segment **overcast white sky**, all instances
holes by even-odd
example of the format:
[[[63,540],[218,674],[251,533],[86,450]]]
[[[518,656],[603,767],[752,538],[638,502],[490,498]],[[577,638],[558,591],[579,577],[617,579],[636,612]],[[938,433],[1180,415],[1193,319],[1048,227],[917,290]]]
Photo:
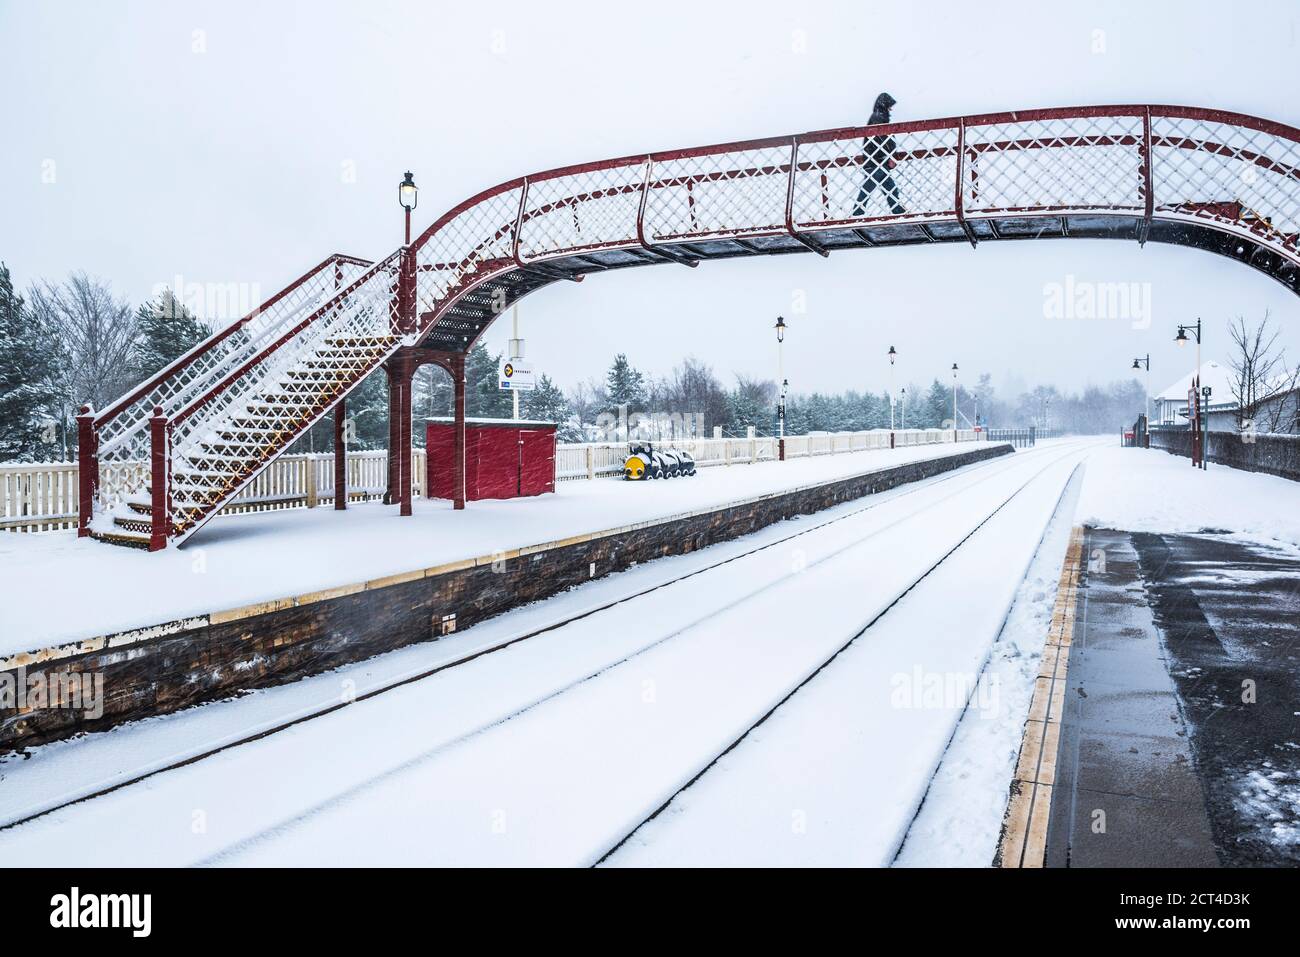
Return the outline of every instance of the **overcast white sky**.
[[[418,228],[479,189],[530,171],[611,156],[862,123],[878,90],[896,96],[895,120],[1090,103],[1178,103],[1238,110],[1300,126],[1296,3],[1284,2],[1017,3],[717,2],[428,2],[0,2],[0,81],[5,113],[0,151],[0,253],[19,285],[84,268],[136,303],[162,282],[245,283],[268,295],[334,250],[378,259],[402,240],[395,185],[408,167],[421,185]],[[547,288],[521,305],[523,332],[538,368],[565,383],[602,371],[616,350],[656,374],[692,353],[722,372],[775,377],[774,316],[788,318],[787,373],[795,390],[882,387],[885,350],[895,344],[907,379],[926,380],[958,363],[1005,385],[1052,383],[1071,388],[1124,376],[1134,354],[1152,353],[1154,392],[1188,371],[1191,357],[1172,346],[1174,324],[1201,316],[1207,321],[1207,357],[1224,358],[1225,320],[1270,310],[1282,322],[1291,354],[1300,358],[1300,300],[1262,275],[1212,255],[1176,247],[1079,240],[876,250],[642,269]],[[1127,322],[1043,319],[1044,284],[1076,279],[1151,283],[1152,324],[1144,331]],[[488,335],[498,349],[510,331],[503,320]],[[800,290],[808,311],[792,314]]]

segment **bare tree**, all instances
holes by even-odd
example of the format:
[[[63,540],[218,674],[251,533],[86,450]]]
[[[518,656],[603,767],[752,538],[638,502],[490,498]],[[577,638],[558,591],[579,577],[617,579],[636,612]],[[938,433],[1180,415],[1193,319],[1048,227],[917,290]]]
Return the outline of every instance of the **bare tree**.
[[[1300,431],[1300,364],[1289,371],[1284,370],[1275,378],[1271,393],[1262,404],[1257,413],[1262,421],[1263,429],[1256,430],[1272,433]]]
[[[658,407],[667,412],[703,416],[706,425],[725,424],[729,418],[729,409],[726,392],[709,366],[693,356],[688,356],[672,371],[669,377],[659,383]]]
[[[567,397],[570,408],[577,419],[580,428],[594,423],[598,414],[606,409],[608,405],[604,385],[593,379],[577,382],[569,391]]]
[[[60,285],[46,281],[32,287],[29,296],[32,309],[42,327],[50,330],[56,341],[50,345],[59,352],[59,389],[71,408],[86,402],[101,410],[129,388],[132,352],[138,335],[138,327],[135,313],[124,300],[114,300],[109,285],[77,271]]]
[[[1264,403],[1277,392],[1281,375],[1285,370],[1285,353],[1276,345],[1281,331],[1274,328],[1267,310],[1262,320],[1252,327],[1239,315],[1228,329],[1233,349],[1229,362],[1232,373],[1230,385],[1233,400],[1237,403],[1238,428],[1259,427],[1255,421]]]

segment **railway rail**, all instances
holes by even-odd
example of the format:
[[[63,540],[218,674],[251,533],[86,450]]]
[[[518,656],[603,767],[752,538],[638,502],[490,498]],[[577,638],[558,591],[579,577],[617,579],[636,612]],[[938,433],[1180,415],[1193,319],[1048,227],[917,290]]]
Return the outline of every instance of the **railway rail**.
[[[979,476],[939,498],[899,516],[810,563],[809,567],[828,561],[915,516],[920,511],[968,492],[971,488],[1024,465],[1027,458],[1049,457],[1050,461],[1033,478],[1075,450],[1060,452],[1060,446],[1022,452],[977,467],[961,469],[886,493],[881,498],[801,527],[790,533],[635,590],[443,662],[403,674],[364,690],[345,701],[336,698],[292,713],[190,753],[169,756],[135,768],[109,782],[99,781],[12,813],[0,821],[0,832],[8,831],[74,805],[85,803],[147,780],[199,762],[369,700],[601,614],[651,594],[831,527],[843,524],[890,503],[894,503],[957,480]],[[666,634],[623,659],[603,667],[602,672],[673,637]],[[721,612],[722,608],[712,607],[683,627],[674,630],[674,635]],[[726,607],[754,598],[766,586],[760,586],[739,597]],[[511,711],[511,717],[539,704],[540,700]],[[594,674],[584,674],[566,688],[590,679]],[[544,700],[565,691],[562,687]],[[1032,478],[1006,501],[1032,482]]]

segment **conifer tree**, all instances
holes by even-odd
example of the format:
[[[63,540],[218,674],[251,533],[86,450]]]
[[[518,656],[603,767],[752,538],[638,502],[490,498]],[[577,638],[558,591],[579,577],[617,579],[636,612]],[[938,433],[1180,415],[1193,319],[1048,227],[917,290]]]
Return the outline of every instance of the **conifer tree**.
[[[211,336],[212,330],[179,301],[170,289],[164,289],[156,299],[139,306],[136,313],[137,339],[132,352],[132,374],[138,380],[144,380]]]
[[[57,389],[53,386],[57,356],[52,337],[43,333],[34,314],[27,308],[22,297],[14,292],[9,269],[0,262],[0,461],[52,459],[62,452],[60,445],[67,423],[59,421],[61,414]]]

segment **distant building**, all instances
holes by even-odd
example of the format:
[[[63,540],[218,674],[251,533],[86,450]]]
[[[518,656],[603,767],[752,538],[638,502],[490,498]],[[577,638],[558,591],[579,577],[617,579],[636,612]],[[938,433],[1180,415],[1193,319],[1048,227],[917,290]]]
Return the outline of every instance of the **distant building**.
[[[1237,432],[1243,428],[1238,404],[1234,396],[1234,373],[1213,360],[1201,364],[1201,385],[1211,387],[1211,395],[1206,407],[1206,427],[1209,432]],[[1260,403],[1254,418],[1253,427],[1255,431],[1300,434],[1300,389],[1284,386]],[[1189,424],[1188,411],[1188,395],[1195,373],[1190,372],[1153,398],[1151,424],[1153,428],[1187,428]]]
[[[1188,409],[1188,395],[1197,372],[1191,371],[1156,396],[1153,401],[1151,423],[1152,427],[1185,427],[1189,426]],[[1212,430],[1216,416],[1224,412],[1235,412],[1236,404],[1232,396],[1232,371],[1211,360],[1203,363],[1201,367],[1200,381],[1201,387],[1210,386],[1211,394],[1207,408]],[[1236,431],[1235,418],[1231,430]]]

